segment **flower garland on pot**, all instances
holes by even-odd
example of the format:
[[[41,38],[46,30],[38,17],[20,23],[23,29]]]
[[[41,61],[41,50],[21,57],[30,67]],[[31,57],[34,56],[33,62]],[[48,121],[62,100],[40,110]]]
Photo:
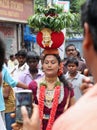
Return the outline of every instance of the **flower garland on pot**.
[[[57,108],[58,104],[59,94],[60,96],[60,92],[61,86],[60,88],[60,83],[58,80],[55,84],[55,89],[53,101],[52,108],[50,112],[50,117],[48,121],[48,123],[46,129],[47,130],[51,130],[52,128],[52,127],[54,120]],[[41,82],[40,87],[39,102],[38,101],[39,111],[40,116],[41,130],[42,130],[42,124],[43,116],[44,112],[43,114],[44,108],[44,103],[45,95],[46,87],[47,87],[46,83],[42,83]]]

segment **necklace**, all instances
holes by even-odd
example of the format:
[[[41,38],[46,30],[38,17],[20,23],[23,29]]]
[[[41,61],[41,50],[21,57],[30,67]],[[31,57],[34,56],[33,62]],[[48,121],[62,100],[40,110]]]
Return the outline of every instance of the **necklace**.
[[[58,101],[60,93],[60,87],[61,89],[60,84],[60,82],[57,81],[55,86],[55,90],[53,100],[52,107],[50,113],[50,118],[49,118],[46,130],[51,130],[52,128],[52,127],[54,120],[57,108],[58,104]],[[39,102],[38,104],[39,106],[39,112],[40,116],[41,130],[42,130],[42,123],[44,112],[43,113],[44,109],[44,105],[45,93],[47,85],[45,83],[41,83],[40,86]]]
[[[59,80],[57,77],[51,78],[49,78],[45,77],[44,81],[46,84],[48,90],[54,90],[55,86],[56,86],[56,82],[60,81]]]
[[[54,94],[55,90],[54,89],[52,90],[47,90],[46,88],[45,94],[45,98],[44,103],[46,107],[51,108],[52,106],[53,101],[54,97]]]
[[[56,77],[50,77],[52,78],[45,77],[45,81],[48,83],[54,83],[59,79]]]

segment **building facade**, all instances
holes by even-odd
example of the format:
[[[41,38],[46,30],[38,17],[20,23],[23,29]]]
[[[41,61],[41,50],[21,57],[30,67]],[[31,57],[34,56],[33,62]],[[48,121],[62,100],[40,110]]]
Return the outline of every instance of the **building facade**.
[[[24,27],[27,23],[27,21],[28,17],[34,14],[34,0],[0,0],[0,36],[4,41],[6,45],[6,54],[7,58],[10,54],[14,54],[23,47],[24,40],[23,36]]]

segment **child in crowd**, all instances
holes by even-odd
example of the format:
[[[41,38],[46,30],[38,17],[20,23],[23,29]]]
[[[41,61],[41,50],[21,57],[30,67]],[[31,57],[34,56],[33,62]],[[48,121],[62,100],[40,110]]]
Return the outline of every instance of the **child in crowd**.
[[[74,94],[77,101],[81,96],[82,94],[81,95],[80,87],[82,83],[83,78],[85,78],[85,76],[78,71],[78,62],[77,58],[71,57],[70,59],[69,57],[66,63],[67,69],[68,70],[66,74],[65,73],[65,78],[71,83],[74,90]]]

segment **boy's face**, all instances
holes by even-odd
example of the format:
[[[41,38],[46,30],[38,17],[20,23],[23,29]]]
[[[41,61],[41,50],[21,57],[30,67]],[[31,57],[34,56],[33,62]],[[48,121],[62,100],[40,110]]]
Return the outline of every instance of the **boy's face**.
[[[19,57],[17,58],[19,63],[19,66],[25,65],[24,64],[26,61],[26,57],[21,56],[17,56]]]
[[[77,72],[77,68],[78,68],[76,64],[72,63],[69,63],[67,66],[67,68],[70,74],[73,74]]]
[[[38,60],[32,58],[30,59],[29,59],[27,63],[30,69],[34,69],[37,68],[38,64]]]

